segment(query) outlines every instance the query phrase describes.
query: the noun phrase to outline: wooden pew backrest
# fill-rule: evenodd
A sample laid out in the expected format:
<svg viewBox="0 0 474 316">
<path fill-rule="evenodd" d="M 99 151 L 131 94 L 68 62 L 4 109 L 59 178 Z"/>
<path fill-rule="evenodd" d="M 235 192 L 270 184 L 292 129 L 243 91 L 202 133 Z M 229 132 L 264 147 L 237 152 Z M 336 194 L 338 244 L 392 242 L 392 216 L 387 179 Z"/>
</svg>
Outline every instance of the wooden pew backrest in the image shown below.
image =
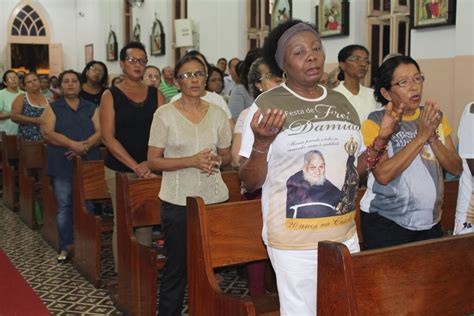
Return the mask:
<svg viewBox="0 0 474 316">
<path fill-rule="evenodd" d="M 187 255 L 188 283 L 189 293 L 188 297 L 189 315 L 196 315 L 216 316 L 225 315 L 279 315 L 278 296 L 264 295 L 257 297 L 239 299 L 222 292 L 215 278 L 214 268 L 246 263 L 260 260 L 269 259 L 261 237 L 262 224 L 261 201 L 257 200 L 209 205 L 205 205 L 203 199 L 199 197 L 187 197 Z"/>
<path fill-rule="evenodd" d="M 333 242 L 323 242 L 319 243 L 318 266 L 318 314 L 324 315 L 464 315 L 474 312 L 474 242 L 474 234 L 436 239 L 376 250 L 362 252 L 351 255 L 345 245 Z"/>
<path fill-rule="evenodd" d="M 160 201 L 158 197 L 161 185 L 161 177 L 146 179 L 139 179 L 131 180 L 125 173 L 116 173 L 117 185 L 117 226 L 118 254 L 118 305 L 126 314 L 135 315 L 156 314 L 157 268 L 165 263 L 157 258 L 156 249 L 140 245 L 135 237 L 134 228 L 160 224 Z"/>
</svg>

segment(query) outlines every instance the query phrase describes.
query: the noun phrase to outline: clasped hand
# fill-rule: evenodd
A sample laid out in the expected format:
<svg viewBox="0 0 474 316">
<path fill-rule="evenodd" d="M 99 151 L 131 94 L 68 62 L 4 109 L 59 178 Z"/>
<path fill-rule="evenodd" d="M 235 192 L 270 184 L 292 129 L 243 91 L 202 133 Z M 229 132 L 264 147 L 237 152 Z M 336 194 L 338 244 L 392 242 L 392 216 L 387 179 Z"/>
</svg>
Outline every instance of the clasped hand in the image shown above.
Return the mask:
<svg viewBox="0 0 474 316">
<path fill-rule="evenodd" d="M 220 156 L 213 153 L 211 149 L 208 148 L 201 151 L 191 157 L 193 166 L 208 174 L 208 176 L 218 171 L 221 165 L 222 161 Z"/>
<path fill-rule="evenodd" d="M 435 136 L 436 138 L 436 130 L 441 122 L 441 117 L 439 109 L 439 106 L 437 102 L 433 100 L 426 100 L 425 105 L 422 109 L 418 121 L 417 132 L 417 136 L 421 137 L 426 142 L 432 141 Z"/>
</svg>

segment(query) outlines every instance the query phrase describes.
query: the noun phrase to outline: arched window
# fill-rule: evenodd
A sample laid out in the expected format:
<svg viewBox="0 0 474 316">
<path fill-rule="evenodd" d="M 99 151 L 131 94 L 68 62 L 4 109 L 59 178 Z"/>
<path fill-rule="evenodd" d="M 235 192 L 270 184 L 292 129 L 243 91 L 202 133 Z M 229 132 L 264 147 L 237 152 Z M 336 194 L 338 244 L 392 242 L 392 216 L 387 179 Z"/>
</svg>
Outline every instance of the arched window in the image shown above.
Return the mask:
<svg viewBox="0 0 474 316">
<path fill-rule="evenodd" d="M 18 11 L 15 16 L 12 24 L 11 33 L 12 36 L 46 36 L 46 28 L 40 16 L 33 8 L 33 7 L 27 4 Z"/>
</svg>

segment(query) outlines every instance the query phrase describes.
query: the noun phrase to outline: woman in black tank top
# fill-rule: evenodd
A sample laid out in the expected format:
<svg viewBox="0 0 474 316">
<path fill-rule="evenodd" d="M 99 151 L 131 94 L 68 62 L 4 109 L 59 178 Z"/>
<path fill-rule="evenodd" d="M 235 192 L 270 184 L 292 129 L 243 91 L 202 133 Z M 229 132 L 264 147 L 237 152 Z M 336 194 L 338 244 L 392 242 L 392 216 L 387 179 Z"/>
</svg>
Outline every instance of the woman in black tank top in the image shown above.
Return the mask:
<svg viewBox="0 0 474 316">
<path fill-rule="evenodd" d="M 120 52 L 120 65 L 123 71 L 124 81 L 106 91 L 102 98 L 100 109 L 100 116 L 102 140 L 109 153 L 105 161 L 105 175 L 107 184 L 112 201 L 115 216 L 116 208 L 115 171 L 128 173 L 129 178 L 146 178 L 155 176 L 150 170 L 146 161 L 150 128 L 154 113 L 158 106 L 165 102 L 156 88 L 147 86 L 141 81 L 147 62 L 147 56 L 143 44 L 136 42 L 130 42 Z M 151 227 L 136 229 L 137 240 L 142 244 L 151 246 Z M 116 222 L 114 219 L 113 242 L 113 249 L 115 268 L 117 270 L 117 255 Z"/>
</svg>

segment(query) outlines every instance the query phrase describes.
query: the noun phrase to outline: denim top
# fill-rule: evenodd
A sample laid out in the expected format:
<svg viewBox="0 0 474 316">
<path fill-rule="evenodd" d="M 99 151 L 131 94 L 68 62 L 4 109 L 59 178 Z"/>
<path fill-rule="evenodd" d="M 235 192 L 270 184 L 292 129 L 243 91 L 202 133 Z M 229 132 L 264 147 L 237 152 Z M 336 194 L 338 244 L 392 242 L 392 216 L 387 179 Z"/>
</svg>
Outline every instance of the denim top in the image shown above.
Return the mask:
<svg viewBox="0 0 474 316">
<path fill-rule="evenodd" d="M 51 107 L 56 117 L 55 132 L 59 133 L 75 141 L 86 141 L 89 137 L 95 133 L 92 117 L 96 109 L 96 105 L 91 102 L 81 99 L 80 100 L 77 110 L 72 109 L 66 102 L 63 96 L 52 103 Z M 47 176 L 52 176 L 73 177 L 73 160 L 66 159 L 65 154 L 69 149 L 64 147 L 48 144 Z M 90 148 L 88 153 L 80 158 L 84 160 L 100 160 L 100 153 L 98 147 Z"/>
</svg>

